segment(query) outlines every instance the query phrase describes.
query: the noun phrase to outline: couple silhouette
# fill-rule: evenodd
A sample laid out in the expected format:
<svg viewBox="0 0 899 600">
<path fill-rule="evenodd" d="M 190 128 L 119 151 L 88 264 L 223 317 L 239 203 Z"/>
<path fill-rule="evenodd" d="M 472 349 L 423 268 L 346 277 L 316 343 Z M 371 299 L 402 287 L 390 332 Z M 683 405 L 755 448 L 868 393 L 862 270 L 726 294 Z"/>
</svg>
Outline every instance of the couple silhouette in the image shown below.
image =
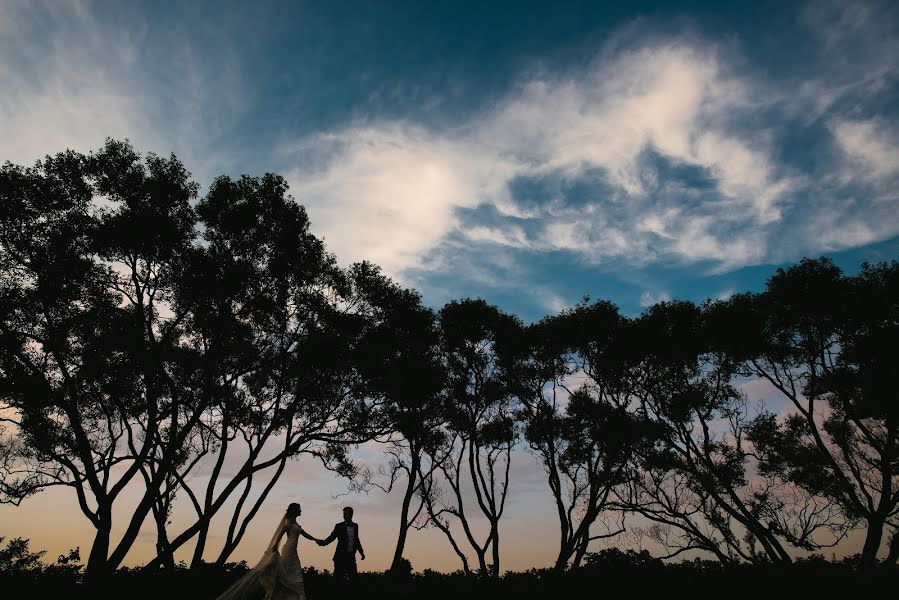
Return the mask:
<svg viewBox="0 0 899 600">
<path fill-rule="evenodd" d="M 300 504 L 290 503 L 260 561 L 249 571 L 218 596 L 216 600 L 256 600 L 262 595 L 267 600 L 307 600 L 297 545 L 301 536 L 316 542 L 321 547 L 337 542 L 333 558 L 334 564 L 334 576 L 341 580 L 350 580 L 357 574 L 356 553 L 364 560 L 365 556 L 359 536 L 358 524 L 353 521 L 353 510 L 350 506 L 343 509 L 343 521 L 336 524 L 328 537 L 320 539 L 308 534 L 296 521 L 302 512 Z M 279 552 L 278 547 L 282 537 L 287 537 L 283 547 Z"/>
</svg>

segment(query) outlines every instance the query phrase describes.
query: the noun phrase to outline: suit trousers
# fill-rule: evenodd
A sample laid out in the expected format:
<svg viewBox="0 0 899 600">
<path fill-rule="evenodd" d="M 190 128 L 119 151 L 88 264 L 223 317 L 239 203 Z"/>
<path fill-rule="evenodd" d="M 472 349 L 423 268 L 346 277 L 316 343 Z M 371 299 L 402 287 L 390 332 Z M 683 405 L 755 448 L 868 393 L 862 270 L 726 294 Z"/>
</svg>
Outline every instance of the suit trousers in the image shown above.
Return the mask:
<svg viewBox="0 0 899 600">
<path fill-rule="evenodd" d="M 342 552 L 334 555 L 334 576 L 338 579 L 351 579 L 355 577 L 357 573 L 357 568 L 355 556 L 355 552 L 351 553 L 347 552 Z"/>
</svg>

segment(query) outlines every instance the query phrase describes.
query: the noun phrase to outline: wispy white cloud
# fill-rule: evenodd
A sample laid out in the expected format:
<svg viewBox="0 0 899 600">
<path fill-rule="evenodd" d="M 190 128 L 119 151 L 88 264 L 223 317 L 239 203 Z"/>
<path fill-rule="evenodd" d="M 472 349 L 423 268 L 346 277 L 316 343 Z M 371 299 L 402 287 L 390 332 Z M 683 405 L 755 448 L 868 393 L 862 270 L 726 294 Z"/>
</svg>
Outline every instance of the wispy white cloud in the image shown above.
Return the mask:
<svg viewBox="0 0 899 600">
<path fill-rule="evenodd" d="M 764 110 L 781 110 L 788 98 L 769 82 L 734 72 L 730 54 L 699 38 L 658 39 L 649 36 L 622 50 L 602 52 L 588 68 L 576 73 L 535 75 L 480 114 L 451 130 L 436 130 L 401 122 L 355 124 L 332 134 L 325 168 L 295 167 L 290 178 L 298 200 L 308 206 L 315 226 L 343 260 L 372 258 L 394 275 L 447 265 L 432 255 L 455 248 L 446 237 L 459 232 L 472 246 L 516 248 L 527 251 L 564 251 L 592 264 L 617 260 L 642 265 L 658 261 L 707 262 L 718 272 L 746 265 L 795 258 L 799 255 L 869 243 L 899 233 L 899 218 L 871 220 L 863 200 L 850 205 L 836 201 L 833 190 L 817 189 L 815 178 L 779 162 L 776 125 L 747 127 L 741 123 Z M 848 164 L 854 161 L 882 179 L 896 175 L 894 144 L 885 134 L 867 135 L 876 122 L 837 120 L 832 130 Z M 512 182 L 521 179 L 571 182 L 593 178 L 598 184 L 576 199 L 562 193 L 544 201 L 523 201 L 510 191 Z M 654 153 L 674 169 L 689 168 L 712 184 L 702 189 L 661 169 L 650 158 Z M 502 218 L 488 224 L 461 218 L 458 210 L 490 205 Z M 798 197 L 820 196 L 832 219 L 798 217 L 819 211 L 813 205 L 797 203 Z M 795 103 L 809 103 L 809 98 L 798 94 Z M 812 87 L 823 90 L 828 82 L 816 81 Z M 308 152 L 309 139 L 300 144 Z"/>
<path fill-rule="evenodd" d="M 671 300 L 670 294 L 663 291 L 659 292 L 655 292 L 647 290 L 641 293 L 639 304 L 644 308 L 652 306 L 660 302 L 666 302 Z"/>
<path fill-rule="evenodd" d="M 714 297 L 715 300 L 727 300 L 737 292 L 734 288 L 728 288 L 716 294 Z"/>
<path fill-rule="evenodd" d="M 746 85 L 723 72 L 719 59 L 682 42 L 650 44 L 596 64 L 576 77 L 532 79 L 489 110 L 449 133 L 394 122 L 351 126 L 328 137 L 301 141 L 302 153 L 328 146 L 326 168 L 299 166 L 290 172 L 295 196 L 309 208 L 315 226 L 344 261 L 370 257 L 394 274 L 423 266 L 422 257 L 452 231 L 468 226 L 463 233 L 472 243 L 490 243 L 529 249 L 570 251 L 592 262 L 624 257 L 638 262 L 670 253 L 690 260 L 717 260 L 738 263 L 759 258 L 758 253 L 720 233 L 721 223 L 765 224 L 779 219 L 779 203 L 792 186 L 789 180 L 777 175 L 770 164 L 764 138 L 730 132 L 717 126 L 724 112 L 747 104 Z M 565 197 L 544 206 L 523 207 L 510 195 L 509 184 L 516 177 L 572 179 L 598 168 L 611 186 L 611 197 L 591 197 L 579 206 L 567 206 Z M 673 163 L 699 167 L 718 184 L 714 199 L 697 201 L 684 191 L 654 180 L 644 157 L 647 150 L 657 151 Z M 493 226 L 460 223 L 456 210 L 488 203 L 514 221 Z M 513 223 L 521 218 L 531 222 L 527 229 Z"/>
<path fill-rule="evenodd" d="M 141 125 L 139 99 L 125 86 L 120 86 L 111 70 L 116 56 L 131 55 L 130 42 L 112 35 L 101 41 L 99 26 L 81 4 L 46 3 L 48 22 L 38 24 L 25 3 L 6 4 L 0 19 L 6 26 L 0 29 L 0 39 L 7 50 L 0 59 L 0 83 L 5 91 L 0 97 L 0 119 L 4 124 L 4 135 L 0 137 L 0 152 L 4 160 L 29 163 L 45 154 L 69 148 L 87 150 L 99 147 L 106 136 L 152 138 L 152 129 L 146 124 Z M 30 32 L 35 35 L 45 34 L 41 44 L 25 44 L 23 38 Z"/>
<path fill-rule="evenodd" d="M 511 226 L 500 228 L 494 228 L 480 225 L 476 225 L 466 229 L 464 232 L 465 237 L 474 242 L 487 242 L 500 245 L 516 247 L 528 247 L 530 244 L 527 235 L 521 227 Z"/>
<path fill-rule="evenodd" d="M 414 271 L 466 269 L 440 253 L 456 253 L 460 244 L 485 251 L 563 252 L 590 264 L 617 262 L 641 266 L 658 262 L 705 263 L 716 271 L 870 243 L 899 233 L 895 192 L 899 133 L 883 116 L 862 114 L 859 107 L 897 77 L 897 38 L 878 15 L 876 2 L 855 9 L 835 3 L 805 17 L 833 59 L 832 75 L 818 70 L 786 90 L 757 72 L 743 69 L 738 45 L 722 46 L 699 36 L 659 37 L 648 29 L 617 37 L 585 67 L 561 73 L 539 71 L 462 123 L 437 128 L 402 120 L 365 120 L 282 144 L 277 153 L 251 159 L 286 171 L 296 199 L 308 208 L 314 228 L 343 262 L 369 258 L 402 279 Z M 241 90 L 241 60 L 224 44 L 211 56 L 197 51 L 187 35 L 167 35 L 136 18 L 125 30 L 101 25 L 81 3 L 45 3 L 39 11 L 23 1 L 0 7 L 0 41 L 8 51 L 0 55 L 0 121 L 4 123 L 0 157 L 26 163 L 61 148 L 94 149 L 108 136 L 131 138 L 139 148 L 178 152 L 201 183 L 247 159 L 249 150 L 218 142 L 248 107 Z M 764 112 L 792 116 L 802 111 L 829 124 L 839 161 L 830 179 L 783 164 L 777 123 L 758 118 Z M 519 180 L 561 182 L 551 198 L 527 199 L 512 192 Z M 487 205 L 498 217 L 478 223 L 467 210 Z M 851 51 L 862 66 L 855 69 L 840 57 Z M 45 44 L 25 44 L 24 39 L 40 35 Z M 876 198 L 858 185 L 875 185 Z M 565 191 L 581 181 L 577 194 Z"/>
<path fill-rule="evenodd" d="M 371 260 L 396 276 L 409 267 L 421 266 L 424 254 L 460 223 L 454 211 L 458 208 L 471 207 L 505 194 L 504 184 L 514 172 L 514 166 L 496 157 L 485 158 L 465 141 L 435 135 L 426 130 L 397 122 L 373 127 L 353 127 L 338 133 L 305 141 L 291 152 L 325 151 L 332 157 L 323 167 L 296 168 L 288 172 L 294 196 L 307 207 L 316 232 L 321 233 L 329 247 L 344 261 Z"/>
<path fill-rule="evenodd" d="M 840 119 L 831 124 L 831 128 L 839 147 L 851 161 L 845 174 L 850 179 L 857 177 L 878 182 L 899 172 L 899 132 L 881 119 L 872 118 L 863 120 Z"/>
<path fill-rule="evenodd" d="M 98 149 L 107 137 L 132 140 L 138 150 L 178 154 L 203 185 L 235 163 L 237 149 L 228 149 L 215 142 L 231 128 L 232 120 L 245 107 L 238 91 L 239 63 L 224 49 L 218 49 L 214 59 L 200 57 L 190 38 L 175 32 L 153 30 L 140 14 L 131 15 L 126 27 L 113 27 L 99 21 L 93 6 L 77 0 L 37 2 L 8 2 L 0 6 L 0 122 L 4 125 L 0 142 L 0 159 L 25 164 L 68 148 L 84 152 Z M 212 68 L 208 61 L 222 61 Z"/>
<path fill-rule="evenodd" d="M 556 314 L 571 307 L 573 303 L 568 301 L 561 295 L 552 289 L 545 287 L 539 287 L 533 291 L 540 306 L 546 310 L 551 314 Z"/>
</svg>

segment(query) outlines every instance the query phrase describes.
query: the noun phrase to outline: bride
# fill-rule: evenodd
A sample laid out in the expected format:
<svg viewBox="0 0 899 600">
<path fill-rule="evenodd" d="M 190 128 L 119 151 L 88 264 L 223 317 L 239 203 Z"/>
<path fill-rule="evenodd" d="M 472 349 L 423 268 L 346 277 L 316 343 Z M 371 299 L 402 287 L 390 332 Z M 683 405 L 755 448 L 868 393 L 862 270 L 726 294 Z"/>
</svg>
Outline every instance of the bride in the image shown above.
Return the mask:
<svg viewBox="0 0 899 600">
<path fill-rule="evenodd" d="M 301 514 L 301 506 L 297 503 L 291 503 L 279 523 L 263 556 L 255 566 L 220 595 L 216 600 L 255 600 L 263 594 L 266 600 L 306 600 L 305 590 L 302 571 L 297 551 L 297 544 L 300 535 L 316 542 L 320 540 L 305 532 L 295 519 Z M 286 542 L 279 554 L 278 547 L 280 541 L 286 534 Z"/>
</svg>

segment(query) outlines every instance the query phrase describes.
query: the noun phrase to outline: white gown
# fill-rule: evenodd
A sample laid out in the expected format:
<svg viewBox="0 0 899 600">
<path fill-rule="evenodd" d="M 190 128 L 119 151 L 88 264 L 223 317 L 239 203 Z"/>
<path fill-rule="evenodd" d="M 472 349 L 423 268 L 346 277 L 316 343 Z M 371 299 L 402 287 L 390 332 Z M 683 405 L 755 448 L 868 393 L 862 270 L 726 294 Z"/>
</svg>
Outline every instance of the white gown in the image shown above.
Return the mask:
<svg viewBox="0 0 899 600">
<path fill-rule="evenodd" d="M 276 562 L 274 585 L 270 588 L 264 584 L 263 585 L 267 592 L 266 598 L 272 600 L 306 600 L 305 590 L 302 570 L 298 554 L 298 540 L 302 529 L 297 523 L 291 523 L 286 526 L 286 541 L 283 546 Z"/>
<path fill-rule="evenodd" d="M 268 554 L 263 560 L 220 595 L 216 600 L 257 600 L 261 597 L 267 600 L 306 600 L 303 576 L 297 549 L 298 541 L 302 529 L 297 523 L 285 524 L 286 540 L 280 552 L 276 549 Z"/>
</svg>

